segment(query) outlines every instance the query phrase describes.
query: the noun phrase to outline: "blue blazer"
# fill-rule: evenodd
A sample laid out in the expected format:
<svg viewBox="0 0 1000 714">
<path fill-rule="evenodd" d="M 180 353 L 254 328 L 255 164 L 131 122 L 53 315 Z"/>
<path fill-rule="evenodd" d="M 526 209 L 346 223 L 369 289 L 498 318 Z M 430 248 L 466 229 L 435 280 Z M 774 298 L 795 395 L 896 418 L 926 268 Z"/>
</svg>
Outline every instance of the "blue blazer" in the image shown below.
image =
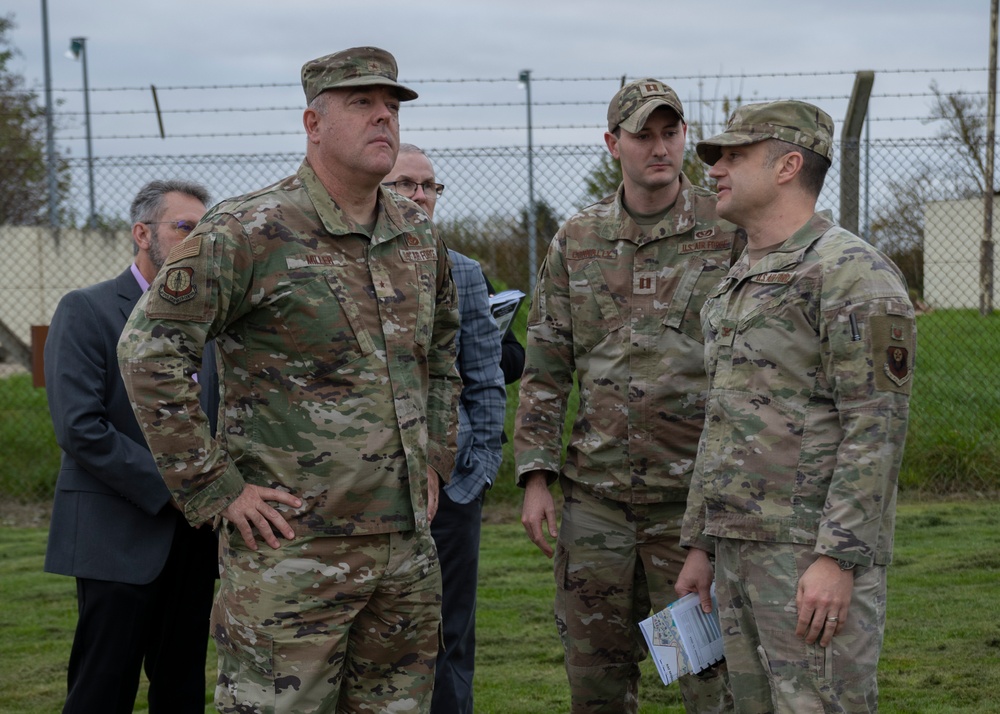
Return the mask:
<svg viewBox="0 0 1000 714">
<path fill-rule="evenodd" d="M 117 344 L 126 321 L 142 292 L 129 268 L 116 278 L 68 293 L 61 300 L 52 319 L 44 350 L 44 367 L 48 402 L 57 441 L 63 453 L 57 482 L 44 568 L 49 572 L 85 578 L 137 584 L 148 584 L 160 573 L 166 561 L 180 514 L 170 503 L 170 495 L 156 467 L 133 412 L 118 368 Z M 214 344 L 206 346 L 204 364 L 198 378 L 202 389 L 202 407 L 215 423 L 219 401 Z"/>
</svg>

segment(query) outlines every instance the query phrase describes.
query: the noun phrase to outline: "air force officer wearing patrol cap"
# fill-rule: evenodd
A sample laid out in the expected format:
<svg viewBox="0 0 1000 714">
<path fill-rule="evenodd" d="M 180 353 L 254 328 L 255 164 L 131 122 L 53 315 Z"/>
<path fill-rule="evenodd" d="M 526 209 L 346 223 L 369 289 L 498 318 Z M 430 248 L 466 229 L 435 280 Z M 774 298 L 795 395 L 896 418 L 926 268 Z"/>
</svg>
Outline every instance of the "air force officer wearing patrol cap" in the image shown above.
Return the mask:
<svg viewBox="0 0 1000 714">
<path fill-rule="evenodd" d="M 395 162 L 399 141 L 398 111 L 416 93 L 398 83 L 396 62 L 387 51 L 367 47 L 341 51 L 304 65 L 306 157 L 296 174 L 259 191 L 224 201 L 209 211 L 188 239 L 171 252 L 160 274 L 133 313 L 119 343 L 119 362 L 140 424 L 171 493 L 192 525 L 221 518 L 222 581 L 210 622 L 220 658 L 215 704 L 221 712 L 427 712 L 430 705 L 440 621 L 440 570 L 429 528 L 438 477 L 452 474 L 460 380 L 454 364 L 458 306 L 446 252 L 423 210 L 379 185 Z M 218 440 L 212 440 L 189 377 L 208 339 L 217 340 L 223 405 Z"/>
<path fill-rule="evenodd" d="M 717 598 L 732 689 L 738 712 L 798 714 L 877 711 L 876 671 L 885 626 L 886 566 L 891 561 L 897 484 L 907 426 L 915 347 L 914 314 L 901 273 L 885 256 L 814 209 L 832 158 L 833 122 L 825 112 L 805 102 L 783 101 L 740 106 L 722 134 L 698 143 L 697 150 L 719 184 L 718 214 L 746 229 L 749 246 L 701 309 L 710 382 L 707 410 L 681 540 L 690 550 L 677 585 L 678 594 L 698 591 L 707 607 L 712 576 L 709 554 L 714 552 Z"/>
<path fill-rule="evenodd" d="M 679 546 L 680 528 L 704 412 L 706 384 L 699 312 L 707 294 L 729 270 L 732 255 L 742 247 L 733 225 L 717 217 L 714 193 L 692 185 L 682 171 L 686 128 L 682 104 L 672 88 L 653 78 L 626 84 L 610 101 L 605 141 L 612 156 L 620 161 L 624 180 L 617 192 L 570 218 L 553 239 L 539 275 L 528 320 L 527 347 L 514 440 L 519 484 L 525 488 L 522 521 L 530 539 L 549 557 L 554 553 L 547 537 L 557 537 L 555 557 L 557 628 L 562 638 L 574 713 L 624 714 L 638 709 L 639 663 L 647 654 L 638 622 L 676 599 L 673 586 L 686 554 Z M 701 676 L 682 676 L 680 686 L 688 712 L 722 712 L 732 710 L 723 667 L 713 667 Z M 563 465 L 563 426 L 575 371 L 581 401 Z M 559 532 L 549 485 L 558 478 L 565 498 Z"/>
</svg>

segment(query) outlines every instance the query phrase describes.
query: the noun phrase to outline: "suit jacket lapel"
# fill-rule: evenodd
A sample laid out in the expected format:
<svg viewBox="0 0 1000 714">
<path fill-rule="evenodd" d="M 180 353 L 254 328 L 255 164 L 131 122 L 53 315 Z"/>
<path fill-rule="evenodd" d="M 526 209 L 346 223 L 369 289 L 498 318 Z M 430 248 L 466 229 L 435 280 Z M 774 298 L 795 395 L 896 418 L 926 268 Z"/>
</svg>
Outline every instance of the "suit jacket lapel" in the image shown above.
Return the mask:
<svg viewBox="0 0 1000 714">
<path fill-rule="evenodd" d="M 116 279 L 116 284 L 119 300 L 119 307 L 126 320 L 130 315 L 132 310 L 143 293 L 135 277 L 131 271 L 131 266 L 121 274 Z"/>
</svg>

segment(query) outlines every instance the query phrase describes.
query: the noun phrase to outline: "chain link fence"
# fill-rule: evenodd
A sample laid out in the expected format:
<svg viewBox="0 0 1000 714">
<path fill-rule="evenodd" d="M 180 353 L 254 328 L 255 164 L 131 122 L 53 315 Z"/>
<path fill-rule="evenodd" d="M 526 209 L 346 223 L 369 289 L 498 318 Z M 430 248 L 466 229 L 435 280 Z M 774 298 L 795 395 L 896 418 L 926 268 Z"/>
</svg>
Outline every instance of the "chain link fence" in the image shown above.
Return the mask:
<svg viewBox="0 0 1000 714">
<path fill-rule="evenodd" d="M 917 369 L 904 473 L 918 488 L 939 491 L 992 490 L 1000 477 L 1000 385 L 996 375 L 996 356 L 1000 351 L 1000 320 L 983 288 L 997 284 L 998 271 L 983 264 L 991 246 L 983 241 L 983 174 L 965 148 L 947 140 L 861 142 L 857 190 L 841 207 L 841 159 L 836 158 L 819 203 L 837 218 L 857 216 L 857 232 L 891 256 L 905 274 L 920 315 Z M 0 226 L 0 468 L 0 496 L 17 500 L 48 499 L 59 465 L 43 389 L 32 386 L 32 364 L 38 369 L 38 346 L 32 344 L 32 327 L 47 325 L 60 296 L 66 291 L 115 276 L 132 260 L 127 208 L 138 187 L 155 178 L 186 178 L 204 183 L 216 200 L 262 187 L 295 171 L 302 154 L 141 156 L 69 160 L 70 179 L 59 229 Z M 529 198 L 528 151 L 518 147 L 428 151 L 446 191 L 435 209 L 438 228 L 449 245 L 479 260 L 495 287 L 529 290 L 551 237 L 563 220 L 594 200 L 585 187 L 607 152 L 602 145 L 535 147 L 530 160 L 534 196 Z M 92 212 L 95 227 L 86 227 Z M 534 214 L 534 232 L 528 220 Z"/>
</svg>

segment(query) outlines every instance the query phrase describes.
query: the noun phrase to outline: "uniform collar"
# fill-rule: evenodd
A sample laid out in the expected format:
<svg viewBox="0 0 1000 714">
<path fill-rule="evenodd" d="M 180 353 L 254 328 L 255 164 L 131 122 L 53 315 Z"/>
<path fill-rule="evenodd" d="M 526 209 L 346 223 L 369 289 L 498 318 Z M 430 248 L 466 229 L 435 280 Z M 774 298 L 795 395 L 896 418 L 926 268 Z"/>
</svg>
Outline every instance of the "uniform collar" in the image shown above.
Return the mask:
<svg viewBox="0 0 1000 714">
<path fill-rule="evenodd" d="M 624 206 L 624 184 L 620 185 L 616 194 L 615 203 L 618 213 L 618 233 L 613 239 L 624 239 L 639 245 L 655 240 L 683 234 L 689 231 L 696 225 L 697 219 L 693 186 L 682 172 L 679 176 L 680 187 L 674 204 L 661 221 L 654 226 L 644 228 L 638 225 L 630 216 Z"/>
<path fill-rule="evenodd" d="M 756 275 L 786 269 L 801 263 L 807 250 L 828 230 L 836 225 L 829 210 L 824 210 L 815 213 L 804 225 L 755 264 L 753 268 L 749 268 L 749 250 L 745 249 L 731 275 L 738 279 L 748 275 Z"/>
<path fill-rule="evenodd" d="M 380 185 L 378 191 L 376 224 L 372 232 L 371 241 L 373 245 L 389 241 L 405 232 L 414 231 L 417 224 L 430 222 L 423 211 L 416 204 L 401 197 Z M 298 176 L 324 227 L 330 234 L 337 235 L 359 234 L 367 236 L 367 231 L 350 219 L 333 199 L 322 184 L 307 160 L 303 160 L 297 172 Z"/>
</svg>

